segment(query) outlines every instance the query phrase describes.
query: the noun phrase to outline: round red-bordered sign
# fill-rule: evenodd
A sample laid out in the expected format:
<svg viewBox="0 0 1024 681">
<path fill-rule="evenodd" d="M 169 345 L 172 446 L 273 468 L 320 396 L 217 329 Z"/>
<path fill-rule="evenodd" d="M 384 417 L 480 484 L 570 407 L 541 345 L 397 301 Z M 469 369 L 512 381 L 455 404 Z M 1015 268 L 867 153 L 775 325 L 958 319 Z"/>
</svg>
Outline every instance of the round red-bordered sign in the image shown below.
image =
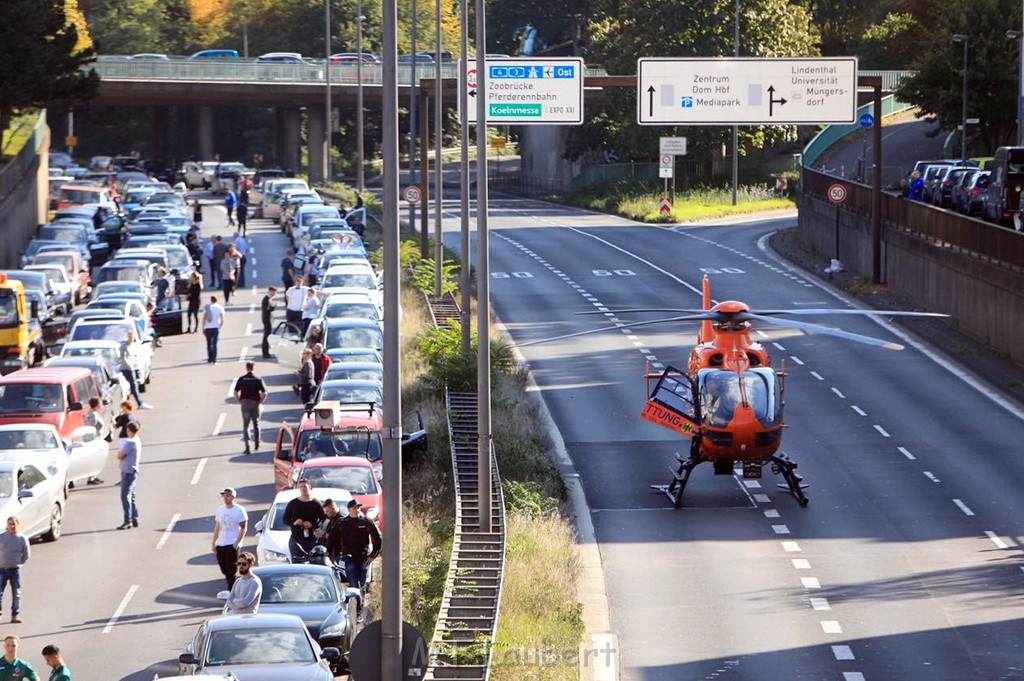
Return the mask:
<svg viewBox="0 0 1024 681">
<path fill-rule="evenodd" d="M 844 202 L 847 197 L 847 190 L 845 186 L 839 183 L 835 183 L 830 186 L 827 193 L 830 201 L 837 204 Z"/>
<path fill-rule="evenodd" d="M 419 187 L 415 185 L 411 185 L 406 187 L 403 194 L 407 203 L 411 204 L 415 204 L 419 202 L 421 197 L 421 193 Z"/>
</svg>

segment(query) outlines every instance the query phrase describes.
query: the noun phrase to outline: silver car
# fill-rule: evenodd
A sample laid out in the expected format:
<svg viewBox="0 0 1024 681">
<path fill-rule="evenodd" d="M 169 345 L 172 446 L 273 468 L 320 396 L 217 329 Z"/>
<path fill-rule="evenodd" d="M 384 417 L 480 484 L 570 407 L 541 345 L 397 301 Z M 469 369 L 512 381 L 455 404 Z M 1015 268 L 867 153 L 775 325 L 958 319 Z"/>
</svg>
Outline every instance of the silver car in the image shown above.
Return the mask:
<svg viewBox="0 0 1024 681">
<path fill-rule="evenodd" d="M 231 672 L 239 678 L 257 678 L 263 681 L 333 681 L 334 677 L 329 664 L 341 657 L 338 648 L 321 649 L 298 616 L 283 614 L 255 614 L 216 617 L 203 623 L 178 659 L 180 675 L 225 675 Z"/>
</svg>

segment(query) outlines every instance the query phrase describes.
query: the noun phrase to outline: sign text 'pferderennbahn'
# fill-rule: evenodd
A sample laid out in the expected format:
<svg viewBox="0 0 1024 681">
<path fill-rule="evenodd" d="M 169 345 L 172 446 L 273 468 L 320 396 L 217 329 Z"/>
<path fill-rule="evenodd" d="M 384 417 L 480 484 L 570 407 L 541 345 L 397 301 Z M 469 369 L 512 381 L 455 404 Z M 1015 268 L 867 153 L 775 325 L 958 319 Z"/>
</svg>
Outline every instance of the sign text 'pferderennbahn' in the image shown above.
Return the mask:
<svg viewBox="0 0 1024 681">
<path fill-rule="evenodd" d="M 583 61 L 579 59 L 536 59 L 517 58 L 487 60 L 485 81 L 487 112 L 487 122 L 491 124 L 581 124 L 583 119 Z M 469 112 L 461 112 L 460 119 L 472 124 L 477 121 L 476 97 L 478 93 L 475 62 L 470 61 L 467 82 L 469 101 Z"/>
<path fill-rule="evenodd" d="M 856 121 L 857 58 L 639 58 L 638 64 L 637 119 L 640 124 L 669 125 L 822 124 L 852 123 Z"/>
</svg>

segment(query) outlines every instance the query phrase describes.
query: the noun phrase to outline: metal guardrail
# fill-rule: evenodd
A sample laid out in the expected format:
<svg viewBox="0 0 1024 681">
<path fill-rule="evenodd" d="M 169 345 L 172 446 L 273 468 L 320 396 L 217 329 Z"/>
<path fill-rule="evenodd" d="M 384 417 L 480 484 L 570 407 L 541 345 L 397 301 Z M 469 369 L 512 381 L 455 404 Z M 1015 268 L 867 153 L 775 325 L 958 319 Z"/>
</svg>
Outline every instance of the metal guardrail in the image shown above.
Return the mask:
<svg viewBox="0 0 1024 681">
<path fill-rule="evenodd" d="M 857 76 L 872 77 L 881 77 L 882 81 L 882 92 L 892 92 L 905 80 L 915 75 L 918 71 L 908 70 L 859 70 Z"/>
<path fill-rule="evenodd" d="M 442 604 L 431 642 L 431 660 L 426 675 L 427 680 L 457 679 L 485 681 L 489 678 L 491 658 L 496 631 L 503 580 L 505 549 L 505 509 L 497 463 L 492 450 L 492 511 L 491 532 L 480 532 L 478 503 L 477 420 L 477 393 L 447 393 L 446 401 L 456 501 L 455 535 Z M 451 329 L 451 321 L 459 319 L 459 307 L 451 294 L 437 298 L 428 295 L 427 300 L 435 327 Z"/>
</svg>

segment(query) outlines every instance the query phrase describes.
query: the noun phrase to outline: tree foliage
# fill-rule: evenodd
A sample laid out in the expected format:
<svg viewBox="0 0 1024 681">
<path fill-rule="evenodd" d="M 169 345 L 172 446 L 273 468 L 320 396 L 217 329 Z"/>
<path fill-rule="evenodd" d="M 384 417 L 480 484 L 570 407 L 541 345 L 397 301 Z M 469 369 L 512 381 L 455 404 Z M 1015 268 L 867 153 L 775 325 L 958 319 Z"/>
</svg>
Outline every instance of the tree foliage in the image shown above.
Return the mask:
<svg viewBox="0 0 1024 681">
<path fill-rule="evenodd" d="M 83 68 L 95 58 L 91 48 L 81 46 L 79 30 L 64 0 L 3 0 L 0 4 L 0 115 L 0 131 L 7 128 L 14 113 L 22 109 L 47 107 L 63 101 L 84 100 L 93 95 L 98 82 L 95 72 L 84 72 Z"/>
<path fill-rule="evenodd" d="M 178 55 L 191 53 L 201 44 L 200 29 L 193 20 L 192 11 L 187 0 L 79 0 L 98 52 L 102 54 L 133 54 L 145 52 L 154 52 Z"/>
</svg>

